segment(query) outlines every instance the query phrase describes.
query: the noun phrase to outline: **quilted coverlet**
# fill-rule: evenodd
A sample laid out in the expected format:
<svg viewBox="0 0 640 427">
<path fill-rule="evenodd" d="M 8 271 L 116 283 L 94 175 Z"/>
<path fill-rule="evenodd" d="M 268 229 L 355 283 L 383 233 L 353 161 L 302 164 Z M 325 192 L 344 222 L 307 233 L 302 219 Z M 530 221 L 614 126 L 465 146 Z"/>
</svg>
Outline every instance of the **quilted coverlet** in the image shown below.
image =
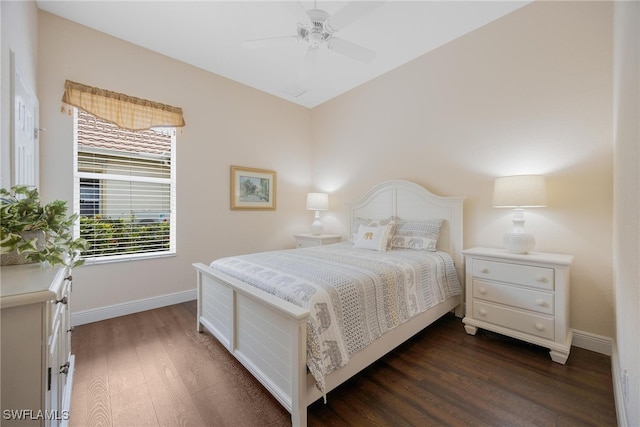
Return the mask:
<svg viewBox="0 0 640 427">
<path fill-rule="evenodd" d="M 211 263 L 211 267 L 309 310 L 310 315 L 307 321 L 307 365 L 320 391 L 325 392 L 324 376 L 346 365 L 352 355 L 401 323 L 450 297 L 462 293 L 452 258 L 444 252 L 430 252 L 414 250 L 395 250 L 384 252 L 353 248 L 348 242 L 331 245 L 257 253 L 219 259 Z"/>
</svg>

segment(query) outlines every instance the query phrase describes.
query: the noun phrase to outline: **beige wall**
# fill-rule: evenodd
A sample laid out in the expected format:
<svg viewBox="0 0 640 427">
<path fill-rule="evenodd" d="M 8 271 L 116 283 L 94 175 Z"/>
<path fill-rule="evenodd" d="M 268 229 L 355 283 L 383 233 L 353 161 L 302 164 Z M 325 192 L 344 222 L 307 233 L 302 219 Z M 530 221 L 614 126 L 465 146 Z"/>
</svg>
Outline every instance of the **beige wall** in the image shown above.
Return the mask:
<svg viewBox="0 0 640 427">
<path fill-rule="evenodd" d="M 6 186 L 9 127 L 9 52 L 13 50 L 40 99 L 42 136 L 41 188 L 44 199 L 71 199 L 71 119 L 59 113 L 63 82 L 66 78 L 183 107 L 188 125 L 178 138 L 178 257 L 86 267 L 76 270 L 74 313 L 192 289 L 194 274 L 189 264 L 231 254 L 292 246 L 291 233 L 307 230 L 311 215 L 302 209 L 307 188 L 334 192 L 325 219 L 327 232 L 347 232 L 345 201 L 355 199 L 379 180 L 401 178 L 419 182 L 440 195 L 465 195 L 465 246 L 500 246 L 501 235 L 510 224 L 510 212 L 489 207 L 494 177 L 519 173 L 541 173 L 547 175 L 550 207 L 527 212 L 527 226 L 538 238 L 538 250 L 575 254 L 572 276 L 572 328 L 616 338 L 618 351 L 613 356 L 616 399 L 629 426 L 638 424 L 639 347 L 638 207 L 639 85 L 638 71 L 640 7 L 634 2 L 536 2 L 311 111 L 39 11 L 34 2 L 1 2 L 0 7 L 1 33 L 0 139 L 2 143 L 2 186 Z M 276 169 L 280 175 L 277 212 L 230 212 L 228 208 L 228 166 L 233 164 Z M 630 373 L 630 399 L 621 396 L 623 370 Z M 612 213 L 615 175 L 615 219 Z M 617 325 L 614 329 L 614 286 Z"/>
<path fill-rule="evenodd" d="M 312 182 L 323 190 L 337 192 L 331 199 L 335 210 L 325 228 L 346 233 L 346 212 L 341 203 L 356 198 L 379 180 L 403 178 L 423 184 L 439 195 L 465 195 L 464 246 L 501 246 L 502 233 L 511 225 L 511 211 L 491 208 L 493 179 L 505 175 L 535 173 L 547 176 L 549 208 L 527 210 L 527 228 L 537 237 L 537 250 L 575 255 L 571 287 L 571 328 L 609 337 L 614 335 L 614 313 L 612 289 L 612 2 L 535 2 L 312 110 Z"/>
<path fill-rule="evenodd" d="M 39 15 L 39 47 L 38 80 L 42 127 L 47 129 L 41 140 L 41 190 L 44 197 L 72 200 L 73 178 L 73 133 L 72 118 L 60 112 L 64 81 L 67 79 L 176 106 L 183 108 L 187 125 L 177 138 L 177 257 L 150 260 L 85 266 L 74 271 L 74 313 L 193 289 L 196 283 L 192 262 L 207 262 L 226 255 L 294 246 L 293 233 L 306 230 L 312 219 L 304 207 L 306 193 L 310 185 L 309 110 L 223 78 L 41 11 Z M 277 170 L 277 210 L 261 212 L 229 211 L 230 164 Z"/>
<path fill-rule="evenodd" d="M 41 126 L 48 129 L 42 140 L 42 196 L 71 200 L 71 119 L 58 111 L 65 78 L 183 107 L 188 125 L 178 138 L 178 257 L 165 259 L 78 268 L 75 312 L 192 289 L 192 263 L 231 254 L 292 246 L 291 234 L 308 229 L 309 216 L 302 204 L 308 187 L 334 192 L 325 223 L 327 231 L 347 232 L 345 201 L 354 199 L 380 180 L 400 178 L 419 182 L 441 195 L 465 195 L 465 246 L 500 246 L 502 233 L 509 227 L 511 213 L 490 207 L 493 178 L 516 173 L 542 173 L 548 177 L 550 207 L 527 212 L 527 227 L 537 236 L 539 250 L 575 254 L 572 287 L 572 328 L 613 337 L 612 252 L 612 152 L 611 119 L 612 3 L 536 2 L 311 111 L 40 11 L 39 16 L 37 83 L 41 106 Z M 278 210 L 274 212 L 231 212 L 228 208 L 228 166 L 233 164 L 276 169 L 279 173 Z"/>
<path fill-rule="evenodd" d="M 10 166 L 11 162 L 10 155 L 10 125 L 11 111 L 13 107 L 10 95 L 11 90 L 11 57 L 12 53 L 28 84 L 33 91 L 37 91 L 36 73 L 37 57 L 37 39 L 38 11 L 35 1 L 0 1 L 0 91 L 1 95 L 0 100 L 0 147 L 0 186 L 5 187 L 11 186 Z"/>
<path fill-rule="evenodd" d="M 614 59 L 614 96 L 613 123 L 615 163 L 614 186 L 614 258 L 616 309 L 616 333 L 615 337 L 617 352 L 613 358 L 614 380 L 619 386 L 616 391 L 623 409 L 617 414 L 621 425 L 640 426 L 640 332 L 638 328 L 640 321 L 640 119 L 640 2 L 617 2 L 615 6 Z M 625 371 L 628 376 L 628 386 L 624 385 Z M 624 388 L 628 388 L 628 398 L 624 394 Z"/>
</svg>

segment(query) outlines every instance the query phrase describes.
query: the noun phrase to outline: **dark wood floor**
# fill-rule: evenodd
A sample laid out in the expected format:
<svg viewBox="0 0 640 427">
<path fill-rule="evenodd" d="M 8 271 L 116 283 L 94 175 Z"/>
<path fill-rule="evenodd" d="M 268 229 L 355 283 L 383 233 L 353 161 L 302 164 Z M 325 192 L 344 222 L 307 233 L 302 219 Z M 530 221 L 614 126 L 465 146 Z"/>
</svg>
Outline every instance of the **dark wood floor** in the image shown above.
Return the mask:
<svg viewBox="0 0 640 427">
<path fill-rule="evenodd" d="M 328 395 L 328 403 L 316 402 L 308 408 L 309 426 L 616 426 L 616 419 L 609 357 L 574 347 L 565 366 L 550 361 L 548 350 L 483 331 L 472 337 L 466 334 L 460 319 L 447 315 Z M 195 333 L 195 302 L 181 304 L 77 327 L 73 336 L 73 352 L 77 356 L 70 422 L 72 426 L 138 426 L 151 425 L 174 426 L 290 426 L 289 415 L 235 359 L 208 333 Z"/>
</svg>

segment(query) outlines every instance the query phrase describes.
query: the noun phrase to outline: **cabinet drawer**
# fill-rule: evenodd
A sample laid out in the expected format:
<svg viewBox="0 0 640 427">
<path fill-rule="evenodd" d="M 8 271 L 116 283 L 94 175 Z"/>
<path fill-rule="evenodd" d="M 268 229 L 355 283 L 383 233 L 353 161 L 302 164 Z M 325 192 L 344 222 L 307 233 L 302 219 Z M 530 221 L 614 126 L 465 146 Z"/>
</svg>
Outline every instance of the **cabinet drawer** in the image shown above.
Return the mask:
<svg viewBox="0 0 640 427">
<path fill-rule="evenodd" d="M 297 248 L 303 248 L 307 247 L 320 246 L 322 242 L 315 240 L 299 239 L 297 242 Z"/>
<path fill-rule="evenodd" d="M 59 322 L 63 315 L 66 310 L 69 301 L 70 289 L 70 282 L 66 281 L 61 288 L 61 292 L 57 297 L 59 298 L 54 301 L 51 301 L 52 319 L 52 323 Z"/>
<path fill-rule="evenodd" d="M 552 340 L 554 339 L 554 319 L 543 315 L 539 315 L 479 301 L 474 299 L 473 302 L 473 318 L 493 324 Z"/>
<path fill-rule="evenodd" d="M 495 302 L 542 313 L 552 315 L 554 314 L 554 297 L 553 293 L 546 292 L 513 286 L 507 286 L 496 283 L 478 279 L 473 279 L 473 297 L 487 301 Z"/>
<path fill-rule="evenodd" d="M 479 259 L 474 259 L 472 272 L 474 277 L 482 278 L 488 280 L 505 282 L 550 290 L 554 290 L 554 269 L 542 267 L 533 266 L 511 263 L 490 261 Z"/>
</svg>

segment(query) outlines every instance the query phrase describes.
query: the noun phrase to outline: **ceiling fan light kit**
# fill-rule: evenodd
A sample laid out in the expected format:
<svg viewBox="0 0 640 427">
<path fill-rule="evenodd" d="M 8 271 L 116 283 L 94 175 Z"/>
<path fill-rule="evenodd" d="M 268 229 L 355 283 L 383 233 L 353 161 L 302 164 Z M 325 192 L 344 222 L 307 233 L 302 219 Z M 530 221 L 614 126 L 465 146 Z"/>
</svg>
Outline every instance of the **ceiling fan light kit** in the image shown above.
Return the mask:
<svg viewBox="0 0 640 427">
<path fill-rule="evenodd" d="M 332 37 L 333 32 L 329 28 L 325 28 L 325 24 L 330 15 L 326 12 L 319 9 L 312 9 L 306 12 L 311 22 L 311 26 L 299 23 L 297 32 L 299 37 L 307 42 L 310 49 L 313 48 L 317 48 Z"/>
</svg>

